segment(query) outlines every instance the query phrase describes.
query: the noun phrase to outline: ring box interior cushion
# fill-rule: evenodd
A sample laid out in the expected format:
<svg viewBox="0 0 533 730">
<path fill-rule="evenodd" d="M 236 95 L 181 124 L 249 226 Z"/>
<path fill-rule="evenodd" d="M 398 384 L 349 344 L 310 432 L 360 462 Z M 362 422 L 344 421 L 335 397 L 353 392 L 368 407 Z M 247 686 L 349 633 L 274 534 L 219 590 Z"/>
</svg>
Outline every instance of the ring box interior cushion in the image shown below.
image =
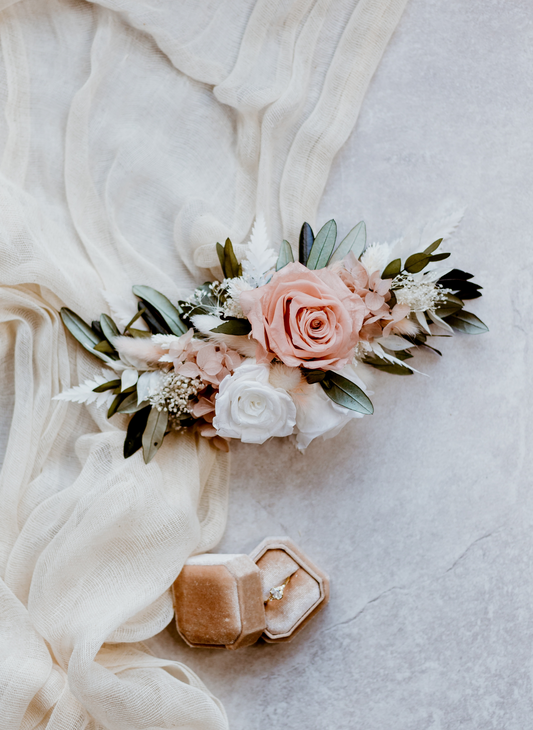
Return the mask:
<svg viewBox="0 0 533 730">
<path fill-rule="evenodd" d="M 174 603 L 178 631 L 187 644 L 194 647 L 235 649 L 255 643 L 261 636 L 269 643 L 290 641 L 294 636 L 329 600 L 329 579 L 289 538 L 266 538 L 249 556 L 242 554 L 235 555 L 209 554 L 195 556 L 188 560 L 174 584 Z M 283 585 L 281 600 L 271 600 L 271 589 Z"/>
</svg>

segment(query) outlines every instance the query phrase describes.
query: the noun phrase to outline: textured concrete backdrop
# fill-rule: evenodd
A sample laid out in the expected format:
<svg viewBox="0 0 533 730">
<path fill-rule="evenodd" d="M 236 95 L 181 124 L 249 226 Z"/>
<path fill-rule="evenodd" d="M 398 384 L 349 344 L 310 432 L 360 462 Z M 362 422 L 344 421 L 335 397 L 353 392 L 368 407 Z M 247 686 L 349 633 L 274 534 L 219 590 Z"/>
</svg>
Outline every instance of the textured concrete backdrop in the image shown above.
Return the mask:
<svg viewBox="0 0 533 730">
<path fill-rule="evenodd" d="M 470 305 L 490 327 L 489 335 L 443 340 L 444 358 L 424 356 L 417 362 L 431 377 L 376 374 L 375 416 L 351 424 L 336 440 L 318 443 L 303 457 L 288 443 L 234 447 L 229 525 L 220 552 L 248 551 L 266 535 L 289 534 L 332 576 L 332 603 L 290 645 L 261 645 L 234 652 L 187 649 L 170 627 L 151 642 L 160 653 L 185 661 L 225 703 L 233 730 L 264 730 L 268 728 L 360 730 L 524 730 L 532 726 L 533 512 L 531 473 L 529 363 L 533 214 L 533 5 L 527 0 L 411 0 L 368 92 L 357 127 L 337 159 L 323 200 L 320 223 L 334 215 L 342 232 L 364 217 L 371 241 L 393 240 L 413 223 L 422 224 L 463 205 L 467 212 L 455 240 L 456 264 L 473 273 L 484 288 L 484 298 Z"/>
</svg>

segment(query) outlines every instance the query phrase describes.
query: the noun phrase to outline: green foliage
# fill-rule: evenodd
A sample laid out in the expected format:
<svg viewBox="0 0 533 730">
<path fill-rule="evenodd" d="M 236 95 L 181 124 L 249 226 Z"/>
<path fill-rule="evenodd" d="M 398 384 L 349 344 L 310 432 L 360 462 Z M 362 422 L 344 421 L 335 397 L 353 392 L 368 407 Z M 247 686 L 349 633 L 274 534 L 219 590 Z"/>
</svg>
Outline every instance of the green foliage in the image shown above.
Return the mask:
<svg viewBox="0 0 533 730">
<path fill-rule="evenodd" d="M 133 415 L 128 424 L 126 436 L 124 443 L 124 458 L 128 458 L 138 451 L 142 446 L 142 437 L 147 424 L 148 417 L 151 410 L 151 406 L 147 406 Z"/>
<path fill-rule="evenodd" d="M 401 271 L 401 258 L 395 259 L 386 266 L 381 275 L 381 279 L 392 279 L 399 275 Z"/>
<path fill-rule="evenodd" d="M 141 300 L 145 308 L 153 314 L 151 310 L 155 310 L 165 323 L 172 334 L 179 336 L 183 334 L 188 330 L 181 319 L 179 310 L 171 303 L 167 297 L 151 287 L 142 285 L 135 285 L 132 289 L 133 293 Z M 146 322 L 146 311 L 144 317 Z"/>
<path fill-rule="evenodd" d="M 433 255 L 429 253 L 424 252 L 422 253 L 417 253 L 410 256 L 406 259 L 404 266 L 405 271 L 412 274 L 421 272 L 431 261 L 438 261 L 446 259 L 452 254 L 448 253 L 445 253 Z"/>
<path fill-rule="evenodd" d="M 279 250 L 278 258 L 276 264 L 276 271 L 278 271 L 285 267 L 288 264 L 294 262 L 294 258 L 292 249 L 288 241 L 283 240 Z"/>
<path fill-rule="evenodd" d="M 337 235 L 337 226 L 335 220 L 330 220 L 319 231 L 316 236 L 310 251 L 306 264 L 309 269 L 314 270 L 326 267 L 334 249 Z"/>
<path fill-rule="evenodd" d="M 351 381 L 338 373 L 333 371 L 326 371 L 326 377 L 320 381 L 320 385 L 331 400 L 340 405 L 354 411 L 367 415 L 373 414 L 374 410 L 372 403 L 361 388 Z"/>
<path fill-rule="evenodd" d="M 242 275 L 242 266 L 238 261 L 235 254 L 231 240 L 227 237 L 224 247 L 219 243 L 216 244 L 216 248 L 221 267 L 225 278 L 234 278 Z"/>
<path fill-rule="evenodd" d="M 365 363 L 379 370 L 390 374 L 403 375 L 412 375 L 413 371 L 409 368 L 398 363 L 393 363 L 374 354 L 370 356 L 367 356 L 364 360 Z"/>
<path fill-rule="evenodd" d="M 475 315 L 463 309 L 455 314 L 447 317 L 445 321 L 454 329 L 467 334 L 480 334 L 489 331 L 487 326 Z"/>
<path fill-rule="evenodd" d="M 299 240 L 299 262 L 304 265 L 306 265 L 314 242 L 314 235 L 310 225 L 305 221 L 301 229 Z"/>
<path fill-rule="evenodd" d="M 330 258 L 329 263 L 330 264 L 340 261 L 345 258 L 348 253 L 353 252 L 358 259 L 366 246 L 366 240 L 367 236 L 365 223 L 362 221 L 355 226 L 354 226 L 345 238 L 340 243 Z"/>
<path fill-rule="evenodd" d="M 163 410 L 159 411 L 155 408 L 151 408 L 142 437 L 142 445 L 144 462 L 148 464 L 154 457 L 161 445 L 168 425 L 168 411 Z"/>
<path fill-rule="evenodd" d="M 121 379 L 115 379 L 110 381 L 109 381 L 100 385 L 93 389 L 93 392 L 99 393 L 104 392 L 108 390 L 114 390 L 121 387 Z"/>
<path fill-rule="evenodd" d="M 107 341 L 94 329 L 88 325 L 74 312 L 67 308 L 63 307 L 60 311 L 61 318 L 65 326 L 68 330 L 83 347 L 97 357 L 105 362 L 111 362 L 115 357 L 101 349 L 97 349 L 103 341 L 108 346 Z"/>
<path fill-rule="evenodd" d="M 237 318 L 229 318 L 222 324 L 211 330 L 211 332 L 224 334 L 241 336 L 249 334 L 252 328 L 250 323 L 247 319 Z"/>
<path fill-rule="evenodd" d="M 142 409 L 149 404 L 145 401 L 138 404 L 138 396 L 136 388 L 135 388 L 134 392 L 130 393 L 121 402 L 117 408 L 117 412 L 121 413 L 132 414 Z"/>
<path fill-rule="evenodd" d="M 111 346 L 115 349 L 113 343 L 115 338 L 120 335 L 120 333 L 117 326 L 111 317 L 103 312 L 100 317 L 100 325 L 104 336 Z"/>
<path fill-rule="evenodd" d="M 442 237 L 431 244 L 425 249 L 423 253 L 427 254 L 431 254 L 438 249 L 443 240 Z"/>
<path fill-rule="evenodd" d="M 469 300 L 481 297 L 481 291 L 482 287 L 471 281 L 473 275 L 458 269 L 454 269 L 439 279 L 438 284 L 445 288 L 451 289 L 461 300 Z"/>
</svg>

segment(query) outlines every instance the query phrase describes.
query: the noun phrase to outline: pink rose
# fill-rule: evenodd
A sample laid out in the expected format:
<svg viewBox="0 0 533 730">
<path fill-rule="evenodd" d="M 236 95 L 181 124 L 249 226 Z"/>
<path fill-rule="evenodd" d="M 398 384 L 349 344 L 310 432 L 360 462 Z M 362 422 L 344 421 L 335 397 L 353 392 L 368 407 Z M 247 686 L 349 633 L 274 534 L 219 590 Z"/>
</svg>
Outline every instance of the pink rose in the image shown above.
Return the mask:
<svg viewBox="0 0 533 730">
<path fill-rule="evenodd" d="M 298 263 L 291 263 L 275 274 L 269 283 L 256 289 L 242 293 L 240 299 L 241 306 L 252 326 L 252 335 L 258 343 L 257 360 L 264 362 L 276 357 L 289 366 L 296 367 L 302 365 L 312 368 L 342 368 L 351 358 L 366 311 L 363 300 L 348 288 L 336 274 L 326 269 L 312 271 Z"/>
</svg>

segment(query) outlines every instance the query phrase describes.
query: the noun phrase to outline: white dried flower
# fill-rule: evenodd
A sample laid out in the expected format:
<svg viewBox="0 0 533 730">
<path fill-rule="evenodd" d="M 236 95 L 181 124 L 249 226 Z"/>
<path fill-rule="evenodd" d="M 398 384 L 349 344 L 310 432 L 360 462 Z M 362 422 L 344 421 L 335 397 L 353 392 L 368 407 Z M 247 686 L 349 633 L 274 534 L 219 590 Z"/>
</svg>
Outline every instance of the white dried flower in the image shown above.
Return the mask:
<svg viewBox="0 0 533 730">
<path fill-rule="evenodd" d="M 373 243 L 367 247 L 361 257 L 360 261 L 366 270 L 369 276 L 376 271 L 382 271 L 389 262 L 391 253 L 391 246 L 388 244 Z"/>
<path fill-rule="evenodd" d="M 446 302 L 446 295 L 451 291 L 442 287 L 427 278 L 417 278 L 411 274 L 403 273 L 398 276 L 393 280 L 392 287 L 395 293 L 398 304 L 405 304 L 409 306 L 412 312 L 424 312 L 433 309 L 437 304 Z"/>
</svg>

